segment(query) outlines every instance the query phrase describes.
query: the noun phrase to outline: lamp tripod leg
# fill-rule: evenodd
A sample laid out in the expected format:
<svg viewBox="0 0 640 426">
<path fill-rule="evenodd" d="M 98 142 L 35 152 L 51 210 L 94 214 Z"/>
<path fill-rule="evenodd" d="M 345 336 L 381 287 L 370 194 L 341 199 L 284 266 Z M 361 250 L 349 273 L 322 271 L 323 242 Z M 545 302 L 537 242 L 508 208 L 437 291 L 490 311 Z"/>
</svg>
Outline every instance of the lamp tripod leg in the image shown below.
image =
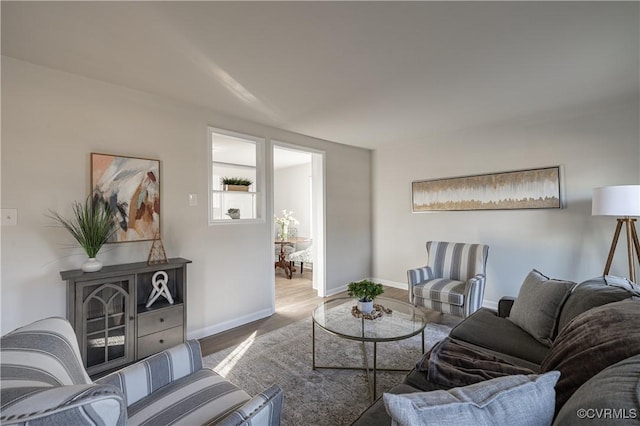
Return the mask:
<svg viewBox="0 0 640 426">
<path fill-rule="evenodd" d="M 607 275 L 609 273 L 617 244 L 621 230 L 624 219 L 617 219 L 617 224 L 613 239 L 611 246 L 606 264 L 603 275 Z"/>
<path fill-rule="evenodd" d="M 629 278 L 635 283 L 635 272 L 632 266 L 634 264 L 633 253 L 633 248 L 635 248 L 636 256 L 640 265 L 640 241 L 639 241 L 635 225 L 636 219 L 630 219 L 628 223 L 628 232 L 630 231 L 631 235 L 628 239 L 629 248 L 628 250 L 630 269 L 632 271 L 632 277 Z M 631 247 L 631 239 L 633 242 L 633 247 Z"/>
<path fill-rule="evenodd" d="M 628 261 L 630 277 L 629 277 L 632 282 L 635 282 L 635 267 L 633 255 L 632 236 L 632 224 L 631 220 L 627 218 L 625 221 L 626 229 L 627 248 L 628 254 Z"/>
</svg>

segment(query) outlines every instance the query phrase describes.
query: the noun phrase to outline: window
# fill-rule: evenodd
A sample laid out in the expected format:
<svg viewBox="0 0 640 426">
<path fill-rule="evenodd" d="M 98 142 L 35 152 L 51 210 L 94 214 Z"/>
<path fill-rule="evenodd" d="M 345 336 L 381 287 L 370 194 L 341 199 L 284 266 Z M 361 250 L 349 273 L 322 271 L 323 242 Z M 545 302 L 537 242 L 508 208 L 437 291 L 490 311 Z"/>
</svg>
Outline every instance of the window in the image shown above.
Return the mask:
<svg viewBox="0 0 640 426">
<path fill-rule="evenodd" d="M 261 220 L 263 216 L 262 210 L 264 203 L 263 179 L 264 181 L 263 165 L 264 139 L 213 128 L 209 128 L 210 164 L 210 178 L 209 223 L 236 223 L 251 220 Z"/>
</svg>

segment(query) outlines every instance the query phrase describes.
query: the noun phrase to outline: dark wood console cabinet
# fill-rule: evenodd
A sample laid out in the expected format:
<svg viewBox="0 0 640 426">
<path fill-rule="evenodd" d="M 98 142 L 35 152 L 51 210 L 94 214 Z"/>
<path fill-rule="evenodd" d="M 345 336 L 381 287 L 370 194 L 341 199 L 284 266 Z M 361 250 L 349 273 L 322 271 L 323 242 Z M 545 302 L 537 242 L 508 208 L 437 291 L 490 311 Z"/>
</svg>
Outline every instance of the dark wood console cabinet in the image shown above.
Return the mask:
<svg viewBox="0 0 640 426">
<path fill-rule="evenodd" d="M 67 282 L 67 317 L 76 333 L 84 365 L 89 375 L 100 373 L 138 360 L 168 348 L 184 341 L 186 336 L 187 266 L 192 261 L 182 258 L 172 258 L 165 264 L 149 265 L 145 262 L 105 266 L 99 272 L 86 273 L 80 270 L 61 271 L 61 278 Z M 172 305 L 161 295 L 149 308 L 145 306 L 153 288 L 152 277 L 157 271 L 163 271 L 168 275 L 167 285 L 174 300 Z"/>
</svg>

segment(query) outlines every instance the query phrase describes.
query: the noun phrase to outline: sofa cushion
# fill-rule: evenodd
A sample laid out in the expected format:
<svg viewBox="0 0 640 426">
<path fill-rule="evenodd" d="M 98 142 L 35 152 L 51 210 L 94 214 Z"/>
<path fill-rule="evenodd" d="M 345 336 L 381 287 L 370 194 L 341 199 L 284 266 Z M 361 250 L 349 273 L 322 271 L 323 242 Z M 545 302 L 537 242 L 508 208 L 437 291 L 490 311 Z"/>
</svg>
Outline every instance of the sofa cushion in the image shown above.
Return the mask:
<svg viewBox="0 0 640 426">
<path fill-rule="evenodd" d="M 508 319 L 526 331 L 543 344 L 550 346 L 553 338 L 556 333 L 557 321 L 563 305 L 575 283 L 570 281 L 551 279 L 535 269 L 528 274 L 523 283 L 509 315 Z"/>
<path fill-rule="evenodd" d="M 432 300 L 459 306 L 464 305 L 464 292 L 466 284 L 465 282 L 442 278 L 435 278 L 418 285 L 414 286 L 412 290 L 415 297 L 419 298 Z"/>
<path fill-rule="evenodd" d="M 573 289 L 563 308 L 558 321 L 558 331 L 563 329 L 574 317 L 594 307 L 605 305 L 605 304 L 627 299 L 633 296 L 640 296 L 640 288 L 625 278 L 606 275 L 607 276 L 596 277 L 581 283 Z"/>
<path fill-rule="evenodd" d="M 251 399 L 247 393 L 229 382 L 210 369 L 202 369 L 194 373 L 174 381 L 128 407 L 128 426 L 141 425 L 153 426 L 158 425 L 187 424 L 188 425 L 216 423 Z"/>
<path fill-rule="evenodd" d="M 640 353 L 640 301 L 628 299 L 594 308 L 575 317 L 560 333 L 551 348 L 549 353 L 541 365 L 541 372 L 556 370 L 560 371 L 562 375 L 556 386 L 557 395 L 556 400 L 556 409 L 560 409 L 576 390 L 592 377 L 607 367 L 622 360 Z"/>
<path fill-rule="evenodd" d="M 360 415 L 357 420 L 350 425 L 353 426 L 388 426 L 391 424 L 392 420 L 387 412 L 384 404 L 383 397 L 380 397 L 362 413 Z M 387 391 L 387 393 L 396 394 L 406 394 L 416 392 L 420 392 L 420 389 L 404 384 L 400 384 Z"/>
<path fill-rule="evenodd" d="M 423 371 L 413 368 L 405 377 L 403 381 L 404 384 L 411 386 L 421 391 L 426 392 L 436 390 L 445 390 L 450 388 L 433 382 L 429 381 L 427 376 L 427 372 Z"/>
<path fill-rule="evenodd" d="M 514 364 L 532 368 L 530 362 L 538 366 L 549 352 L 549 347 L 536 340 L 528 333 L 512 322 L 505 318 L 498 317 L 494 311 L 482 308 L 455 326 L 449 334 L 453 338 L 518 359 L 504 358 Z M 516 359 L 526 360 L 525 365 Z"/>
<path fill-rule="evenodd" d="M 536 373 L 537 369 L 533 370 L 516 365 L 504 360 L 502 356 L 497 356 L 473 345 L 447 337 L 436 345 L 417 362 L 416 369 L 422 371 L 426 371 L 428 380 L 447 388 L 464 386 L 500 377 L 514 375 L 528 375 Z"/>
<path fill-rule="evenodd" d="M 637 425 L 640 417 L 640 354 L 619 362 L 605 369 L 590 379 L 578 389 L 562 408 L 555 419 L 554 426 L 590 425 L 601 425 L 607 420 L 616 425 Z"/>
<path fill-rule="evenodd" d="M 525 425 L 549 425 L 553 419 L 555 395 L 554 387 L 561 373 L 551 372 L 544 375 L 517 375 L 507 376 L 445 391 L 422 392 L 402 395 L 383 394 L 384 402 L 388 412 L 397 424 L 403 426 L 412 426 L 427 425 L 431 426 L 459 424 L 464 425 L 494 425 L 498 424 Z"/>
</svg>

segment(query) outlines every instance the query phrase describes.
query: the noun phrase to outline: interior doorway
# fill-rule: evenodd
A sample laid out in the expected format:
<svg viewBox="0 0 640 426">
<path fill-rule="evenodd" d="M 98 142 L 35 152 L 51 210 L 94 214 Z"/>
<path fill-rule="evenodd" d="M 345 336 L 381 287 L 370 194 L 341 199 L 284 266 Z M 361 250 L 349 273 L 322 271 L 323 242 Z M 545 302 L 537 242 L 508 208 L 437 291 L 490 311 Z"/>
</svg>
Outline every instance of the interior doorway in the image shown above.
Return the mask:
<svg viewBox="0 0 640 426">
<path fill-rule="evenodd" d="M 301 289 L 306 286 L 314 291 L 308 293 L 323 297 L 326 293 L 324 250 L 325 245 L 324 180 L 324 153 L 304 147 L 274 141 L 272 154 L 273 164 L 272 170 L 273 194 L 272 206 L 275 216 L 282 217 L 284 209 L 291 213 L 298 223 L 289 225 L 295 229 L 296 244 L 290 250 L 293 258 L 308 260 L 310 255 L 310 261 L 296 261 L 290 279 L 284 270 L 276 268 L 275 287 L 282 286 L 288 292 L 290 287 Z M 277 239 L 280 234 L 280 227 L 274 224 L 273 238 Z M 276 287 L 276 298 L 281 291 Z"/>
</svg>

